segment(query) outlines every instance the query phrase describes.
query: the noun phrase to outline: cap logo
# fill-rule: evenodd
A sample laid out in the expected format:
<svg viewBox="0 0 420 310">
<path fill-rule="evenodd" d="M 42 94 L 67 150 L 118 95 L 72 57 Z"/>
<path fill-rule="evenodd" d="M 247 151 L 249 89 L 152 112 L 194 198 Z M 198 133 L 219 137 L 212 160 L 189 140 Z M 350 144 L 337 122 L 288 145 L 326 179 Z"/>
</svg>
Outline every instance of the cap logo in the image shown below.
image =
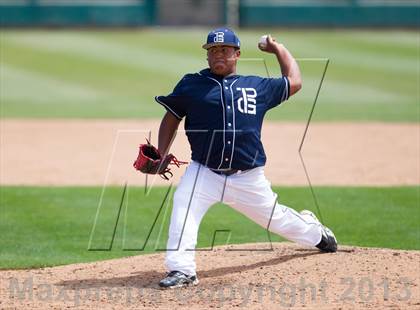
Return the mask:
<svg viewBox="0 0 420 310">
<path fill-rule="evenodd" d="M 214 40 L 215 44 L 217 42 L 224 43 L 224 32 L 216 32 L 215 35 Z"/>
</svg>

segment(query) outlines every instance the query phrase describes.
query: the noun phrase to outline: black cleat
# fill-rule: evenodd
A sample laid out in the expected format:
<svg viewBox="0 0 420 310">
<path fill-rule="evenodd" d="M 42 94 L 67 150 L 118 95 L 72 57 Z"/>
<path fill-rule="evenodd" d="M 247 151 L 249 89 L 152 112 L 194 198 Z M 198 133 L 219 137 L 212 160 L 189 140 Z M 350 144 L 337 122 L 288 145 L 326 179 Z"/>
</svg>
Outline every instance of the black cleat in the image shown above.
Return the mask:
<svg viewBox="0 0 420 310">
<path fill-rule="evenodd" d="M 168 273 L 166 277 L 159 282 L 159 286 L 163 288 L 176 288 L 193 285 L 198 285 L 199 282 L 197 277 L 195 276 L 189 276 L 179 271 L 172 271 Z"/>
<path fill-rule="evenodd" d="M 323 252 L 332 253 L 337 251 L 337 241 L 333 233 L 330 229 L 325 226 L 322 226 L 322 237 L 320 243 L 315 246 Z"/>
<path fill-rule="evenodd" d="M 306 210 L 304 210 L 299 213 L 303 215 L 308 215 L 312 217 L 318 222 L 320 223 L 322 230 L 322 236 L 321 241 L 315 246 L 323 252 L 332 253 L 337 251 L 337 241 L 335 236 L 333 232 L 327 227 L 321 224 L 315 214 L 310 211 Z"/>
</svg>

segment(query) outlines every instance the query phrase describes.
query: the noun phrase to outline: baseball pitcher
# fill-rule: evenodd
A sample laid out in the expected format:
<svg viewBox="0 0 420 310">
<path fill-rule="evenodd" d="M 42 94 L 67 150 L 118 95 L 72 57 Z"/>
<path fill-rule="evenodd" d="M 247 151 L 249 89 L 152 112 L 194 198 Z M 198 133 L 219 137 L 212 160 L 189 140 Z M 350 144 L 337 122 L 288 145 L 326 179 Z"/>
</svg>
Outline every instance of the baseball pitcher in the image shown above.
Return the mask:
<svg viewBox="0 0 420 310">
<path fill-rule="evenodd" d="M 265 113 L 286 100 L 300 90 L 302 84 L 300 71 L 297 62 L 286 48 L 270 36 L 265 37 L 266 42 L 259 42 L 260 50 L 276 55 L 283 76 L 276 78 L 267 78 L 255 76 L 243 76 L 236 73 L 237 62 L 241 54 L 239 37 L 231 30 L 223 27 L 210 32 L 203 47 L 207 52 L 208 68 L 196 73 L 186 74 L 178 83 L 171 94 L 154 98 L 167 110 L 161 122 L 159 132 L 156 164 L 160 168 L 153 171 L 164 172 L 173 155 L 168 153 L 180 121 L 185 117 L 185 129 L 191 149 L 191 162 L 181 180 L 174 195 L 166 257 L 167 276 L 158 284 L 165 289 L 198 284 L 195 260 L 195 249 L 200 222 L 210 206 L 218 202 L 226 203 L 263 227 L 290 240 L 305 246 L 315 246 L 324 252 L 335 252 L 337 248 L 337 241 L 331 230 L 321 224 L 314 214 L 309 211 L 298 212 L 276 202 L 277 198 L 264 174 L 264 168 L 266 157 L 261 140 L 261 129 Z"/>
</svg>

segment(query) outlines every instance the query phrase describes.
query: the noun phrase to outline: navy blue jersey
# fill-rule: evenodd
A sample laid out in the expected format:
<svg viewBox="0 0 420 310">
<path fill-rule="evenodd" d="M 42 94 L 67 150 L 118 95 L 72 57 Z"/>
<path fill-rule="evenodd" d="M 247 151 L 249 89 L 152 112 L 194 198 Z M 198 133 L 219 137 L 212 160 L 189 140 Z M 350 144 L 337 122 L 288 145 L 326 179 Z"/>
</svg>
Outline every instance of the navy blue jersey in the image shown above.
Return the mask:
<svg viewBox="0 0 420 310">
<path fill-rule="evenodd" d="M 185 75 L 176 86 L 171 94 L 167 96 L 155 96 L 156 101 L 162 105 L 179 120 L 185 117 L 185 129 L 191 148 L 193 160 L 213 169 L 232 169 L 245 170 L 264 165 L 267 160 L 261 140 L 261 129 L 264 116 L 267 111 L 288 99 L 290 91 L 290 85 L 287 77 L 275 78 L 265 78 L 253 76 L 230 75 L 225 78 L 211 73 L 208 68 L 198 73 Z"/>
</svg>

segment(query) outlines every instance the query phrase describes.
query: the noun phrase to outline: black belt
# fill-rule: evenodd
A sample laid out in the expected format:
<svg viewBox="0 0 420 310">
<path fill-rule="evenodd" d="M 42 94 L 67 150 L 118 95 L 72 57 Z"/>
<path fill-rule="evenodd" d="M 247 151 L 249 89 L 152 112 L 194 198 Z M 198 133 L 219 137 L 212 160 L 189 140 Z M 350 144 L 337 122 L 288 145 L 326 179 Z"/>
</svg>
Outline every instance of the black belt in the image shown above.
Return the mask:
<svg viewBox="0 0 420 310">
<path fill-rule="evenodd" d="M 236 169 L 223 170 L 209 169 L 213 172 L 217 174 L 222 175 L 229 176 L 237 173 L 242 170 Z"/>
</svg>

